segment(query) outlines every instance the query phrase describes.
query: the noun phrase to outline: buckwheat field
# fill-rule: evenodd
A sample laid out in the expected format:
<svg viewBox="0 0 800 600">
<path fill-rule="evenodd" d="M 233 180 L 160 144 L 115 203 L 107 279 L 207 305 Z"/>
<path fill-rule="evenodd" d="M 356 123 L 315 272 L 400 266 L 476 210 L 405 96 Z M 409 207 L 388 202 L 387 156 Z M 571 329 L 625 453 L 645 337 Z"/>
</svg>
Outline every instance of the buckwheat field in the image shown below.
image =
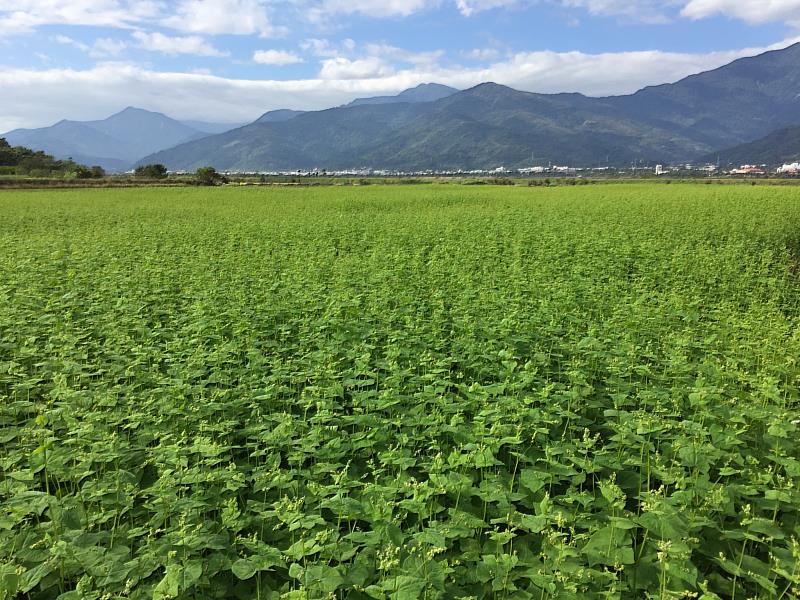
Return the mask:
<svg viewBox="0 0 800 600">
<path fill-rule="evenodd" d="M 800 201 L 796 188 L 686 184 L 526 188 L 443 185 L 304 188 L 87 190 L 0 193 L 0 599 L 396 599 L 790 599 L 800 597 Z"/>
</svg>

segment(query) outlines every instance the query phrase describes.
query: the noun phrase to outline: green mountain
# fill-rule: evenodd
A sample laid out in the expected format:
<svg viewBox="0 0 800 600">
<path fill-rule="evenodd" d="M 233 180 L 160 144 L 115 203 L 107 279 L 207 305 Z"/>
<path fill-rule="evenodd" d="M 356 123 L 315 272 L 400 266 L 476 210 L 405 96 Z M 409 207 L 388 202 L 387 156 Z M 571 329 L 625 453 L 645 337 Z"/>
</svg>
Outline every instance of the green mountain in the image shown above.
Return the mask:
<svg viewBox="0 0 800 600">
<path fill-rule="evenodd" d="M 235 125 L 226 126 L 219 124 L 197 122 L 190 124 L 180 122 L 158 113 L 130 107 L 104 120 L 82 122 L 63 120 L 50 127 L 35 129 L 18 129 L 3 135 L 11 144 L 24 146 L 49 153 L 60 159 L 71 159 L 86 164 L 99 165 L 110 171 L 127 170 L 140 158 L 154 152 L 229 129 Z"/>
<path fill-rule="evenodd" d="M 739 145 L 704 157 L 709 162 L 716 162 L 718 159 L 721 165 L 736 165 L 751 164 L 777 166 L 788 164 L 800 161 L 800 125 L 781 129 L 755 141 Z"/>
<path fill-rule="evenodd" d="M 161 162 L 173 169 L 193 169 L 208 164 L 224 170 L 286 170 L 319 168 L 336 169 L 363 167 L 410 170 L 520 167 L 551 162 L 581 166 L 629 164 L 633 161 L 680 162 L 696 159 L 722 148 L 752 140 L 797 121 L 800 108 L 800 43 L 785 49 L 735 61 L 729 65 L 670 84 L 646 88 L 629 96 L 592 98 L 577 94 L 532 94 L 489 83 L 427 102 L 358 103 L 325 111 L 307 112 L 279 122 L 258 122 L 230 132 L 190 142 L 149 156 L 141 162 Z"/>
</svg>

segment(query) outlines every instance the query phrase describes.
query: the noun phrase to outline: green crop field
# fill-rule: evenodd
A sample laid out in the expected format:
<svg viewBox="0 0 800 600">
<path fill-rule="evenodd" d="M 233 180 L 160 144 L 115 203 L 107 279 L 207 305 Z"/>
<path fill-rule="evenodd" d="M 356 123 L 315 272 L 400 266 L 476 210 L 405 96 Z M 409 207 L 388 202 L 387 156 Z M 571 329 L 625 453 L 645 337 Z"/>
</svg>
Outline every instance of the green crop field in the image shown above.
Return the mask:
<svg viewBox="0 0 800 600">
<path fill-rule="evenodd" d="M 429 186 L 286 189 L 138 189 L 0 193 L 0 599 L 341 598 L 669 599 L 786 600 L 800 597 L 800 201 L 795 188 L 619 185 L 552 188 Z"/>
</svg>

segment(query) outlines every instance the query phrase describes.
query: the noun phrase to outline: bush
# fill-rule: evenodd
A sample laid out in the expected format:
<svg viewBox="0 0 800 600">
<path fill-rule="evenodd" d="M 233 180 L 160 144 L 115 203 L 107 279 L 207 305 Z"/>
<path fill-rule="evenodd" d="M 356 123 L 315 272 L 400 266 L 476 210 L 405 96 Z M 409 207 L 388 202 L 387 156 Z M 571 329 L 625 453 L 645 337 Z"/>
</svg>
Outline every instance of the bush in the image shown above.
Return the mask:
<svg viewBox="0 0 800 600">
<path fill-rule="evenodd" d="M 209 186 L 219 185 L 221 184 L 228 183 L 228 179 L 223 175 L 217 172 L 215 168 L 210 166 L 208 167 L 202 167 L 198 169 L 195 174 L 195 179 L 200 185 Z"/>
<path fill-rule="evenodd" d="M 140 178 L 155 179 L 163 179 L 167 177 L 167 168 L 162 164 L 150 164 L 137 167 L 134 172 L 135 176 Z"/>
</svg>

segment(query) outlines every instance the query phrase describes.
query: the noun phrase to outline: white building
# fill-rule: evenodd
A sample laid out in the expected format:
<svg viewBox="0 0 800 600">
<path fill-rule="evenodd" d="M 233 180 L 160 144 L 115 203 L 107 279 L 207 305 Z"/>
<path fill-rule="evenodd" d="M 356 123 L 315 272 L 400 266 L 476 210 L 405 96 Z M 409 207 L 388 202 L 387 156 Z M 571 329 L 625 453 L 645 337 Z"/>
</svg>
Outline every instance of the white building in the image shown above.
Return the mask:
<svg viewBox="0 0 800 600">
<path fill-rule="evenodd" d="M 777 174 L 788 174 L 795 175 L 800 174 L 800 162 L 793 163 L 784 165 L 777 170 Z"/>
</svg>

